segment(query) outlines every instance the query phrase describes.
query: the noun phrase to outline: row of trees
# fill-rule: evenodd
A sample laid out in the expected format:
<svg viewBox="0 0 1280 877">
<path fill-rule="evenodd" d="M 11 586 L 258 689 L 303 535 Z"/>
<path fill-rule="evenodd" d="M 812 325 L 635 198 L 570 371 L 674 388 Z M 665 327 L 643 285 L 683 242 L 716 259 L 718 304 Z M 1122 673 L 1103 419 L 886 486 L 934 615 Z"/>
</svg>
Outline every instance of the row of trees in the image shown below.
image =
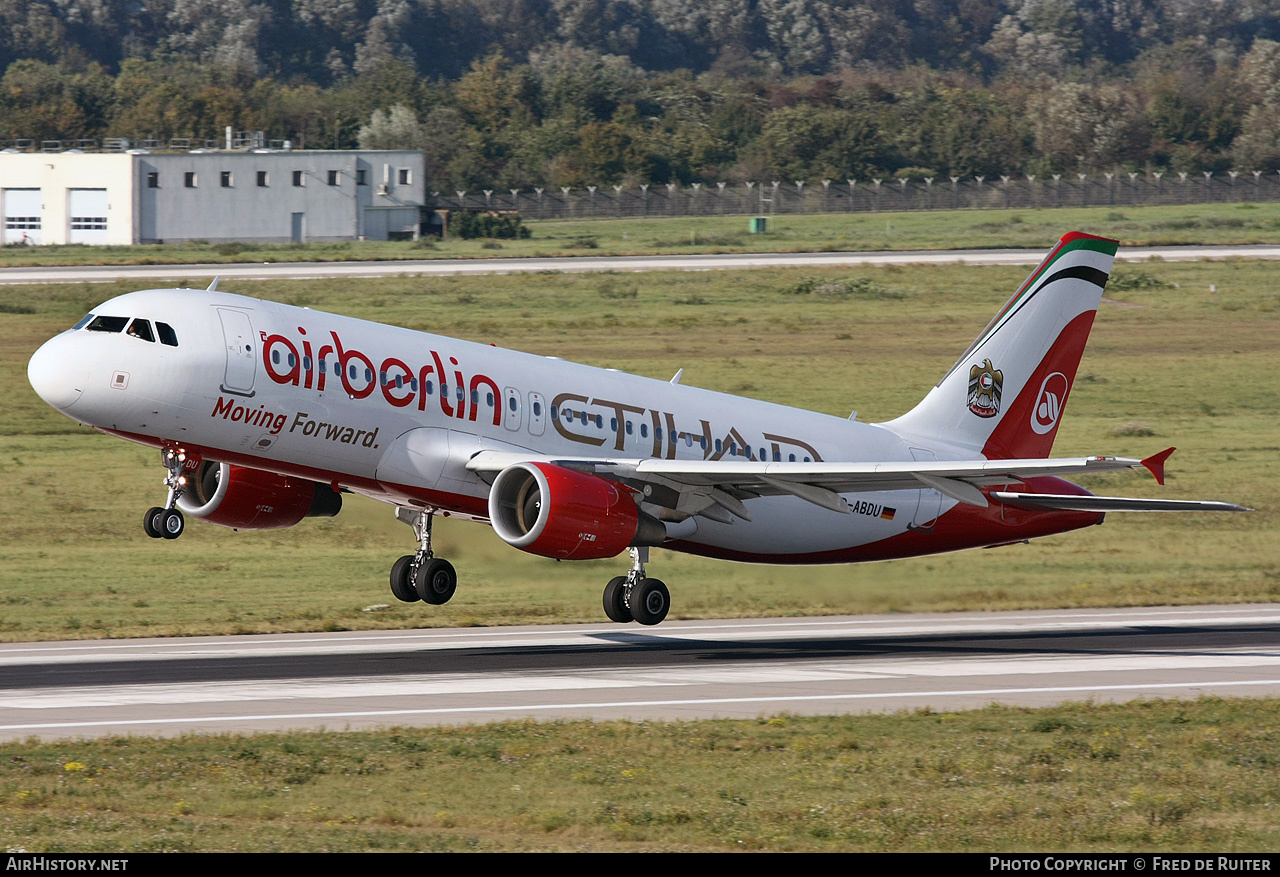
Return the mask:
<svg viewBox="0 0 1280 877">
<path fill-rule="evenodd" d="M 824 75 L 864 63 L 897 68 L 911 63 L 988 75 L 1010 65 L 1022 72 L 1057 72 L 1072 66 L 1125 65 L 1153 47 L 1195 38 L 1240 47 L 1258 37 L 1280 39 L 1276 0 L 799 0 L 319 0 L 0 0 L 0 70 L 17 59 L 100 63 L 114 70 L 127 58 L 172 52 L 241 79 L 304 77 L 324 87 L 349 74 L 367 75 L 389 60 L 409 61 L 423 75 L 453 79 L 496 47 L 519 63 L 561 46 L 620 57 L 645 70 L 711 70 L 758 75 Z"/>
<path fill-rule="evenodd" d="M 776 0 L 282 0 L 267 4 L 238 0 L 0 0 L 0 58 L 12 57 L 0 82 L 0 139 L 218 138 L 227 125 L 311 148 L 423 148 L 430 187 L 437 189 L 693 181 L 995 174 L 1154 167 L 1185 171 L 1280 169 L 1280 45 L 1264 36 L 1280 29 L 1280 0 L 881 0 L 877 3 Z"/>
</svg>

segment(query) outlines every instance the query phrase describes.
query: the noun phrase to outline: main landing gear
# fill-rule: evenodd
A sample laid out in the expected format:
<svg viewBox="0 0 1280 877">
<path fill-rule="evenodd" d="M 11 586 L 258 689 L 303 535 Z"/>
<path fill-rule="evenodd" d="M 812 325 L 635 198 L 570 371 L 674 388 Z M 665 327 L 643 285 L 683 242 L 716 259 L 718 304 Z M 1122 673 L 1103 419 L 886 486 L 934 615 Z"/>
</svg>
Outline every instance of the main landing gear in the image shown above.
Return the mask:
<svg viewBox="0 0 1280 877">
<path fill-rule="evenodd" d="M 670 607 L 670 596 L 666 585 L 660 580 L 646 577 L 644 564 L 648 562 L 648 547 L 633 547 L 629 549 L 633 566 L 627 575 L 613 578 L 604 588 L 603 601 L 604 611 L 611 621 L 622 623 L 636 622 L 646 625 L 657 625 L 665 619 Z"/>
<path fill-rule="evenodd" d="M 457 575 L 452 565 L 446 560 L 435 557 L 431 549 L 432 512 L 397 508 L 396 517 L 412 526 L 420 544 L 419 550 L 413 555 L 406 555 L 397 560 L 391 569 L 390 578 L 391 591 L 396 598 L 404 602 L 416 602 L 420 600 L 429 604 L 439 605 L 448 602 L 455 592 L 457 585 Z"/>
<path fill-rule="evenodd" d="M 184 532 L 185 522 L 182 512 L 175 507 L 188 481 L 184 471 L 190 458 L 184 450 L 173 448 L 164 448 L 161 454 L 162 464 L 169 470 L 164 483 L 169 490 L 164 507 L 153 507 L 144 512 L 143 527 L 147 535 L 153 538 L 176 539 Z"/>
</svg>

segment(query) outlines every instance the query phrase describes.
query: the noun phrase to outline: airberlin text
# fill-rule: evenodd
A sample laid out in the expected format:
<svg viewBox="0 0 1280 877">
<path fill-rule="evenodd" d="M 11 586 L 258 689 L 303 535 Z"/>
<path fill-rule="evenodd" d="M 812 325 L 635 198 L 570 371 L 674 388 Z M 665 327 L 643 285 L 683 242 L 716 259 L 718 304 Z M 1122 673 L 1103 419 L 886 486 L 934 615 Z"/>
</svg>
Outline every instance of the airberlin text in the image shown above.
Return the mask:
<svg viewBox="0 0 1280 877">
<path fill-rule="evenodd" d="M 480 387 L 487 387 L 486 398 L 495 399 L 501 394 L 496 382 L 486 375 L 476 374 L 467 381 L 456 357 L 447 357 L 449 366 L 445 367 L 443 355 L 434 350 L 428 351 L 431 361 L 416 370 L 398 358 L 386 357 L 376 368 L 372 359 L 357 349 L 345 347 L 336 331 L 314 351 L 305 329 L 299 325 L 300 345 L 279 334 L 261 333 L 263 363 L 268 376 L 276 383 L 324 391 L 329 380 L 337 380 L 344 392 L 354 399 L 368 398 L 378 387 L 386 402 L 400 409 L 416 404 L 417 411 L 425 411 L 430 397 L 435 397 L 445 416 L 476 421 L 479 411 L 478 399 Z M 493 404 L 492 420 L 494 427 L 501 424 L 501 407 Z M 450 387 L 455 388 L 454 400 L 450 401 Z M 473 402 L 468 411 L 468 398 Z"/>
</svg>

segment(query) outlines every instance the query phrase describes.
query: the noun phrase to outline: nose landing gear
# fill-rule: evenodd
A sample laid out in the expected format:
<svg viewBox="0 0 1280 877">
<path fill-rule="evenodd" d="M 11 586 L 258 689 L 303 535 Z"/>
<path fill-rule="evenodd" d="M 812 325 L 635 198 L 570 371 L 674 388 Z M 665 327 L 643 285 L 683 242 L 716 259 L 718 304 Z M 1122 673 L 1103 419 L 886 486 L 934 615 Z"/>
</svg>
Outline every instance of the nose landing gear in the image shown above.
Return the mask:
<svg viewBox="0 0 1280 877">
<path fill-rule="evenodd" d="M 406 555 L 398 559 L 392 567 L 390 578 L 391 591 L 396 598 L 404 602 L 416 602 L 420 600 L 429 604 L 440 605 L 449 601 L 456 591 L 457 576 L 453 566 L 446 560 L 434 556 L 431 547 L 432 512 L 415 510 L 397 507 L 396 518 L 411 525 L 420 544 L 419 550 L 413 555 Z"/>
<path fill-rule="evenodd" d="M 188 477 L 184 470 L 199 466 L 200 459 L 198 455 L 187 453 L 183 448 L 167 447 L 161 453 L 162 463 L 168 471 L 164 483 L 169 490 L 164 507 L 153 507 L 144 512 L 143 529 L 150 538 L 177 539 L 185 530 L 185 518 L 175 506 L 185 488 Z"/>
<path fill-rule="evenodd" d="M 629 551 L 632 561 L 632 567 L 627 576 L 614 577 L 605 587 L 603 598 L 603 608 L 608 618 L 614 622 L 627 623 L 634 621 L 649 626 L 661 623 L 667 615 L 670 607 L 670 597 L 668 589 L 661 580 L 645 577 L 645 564 L 648 560 L 648 547 L 631 547 Z"/>
</svg>

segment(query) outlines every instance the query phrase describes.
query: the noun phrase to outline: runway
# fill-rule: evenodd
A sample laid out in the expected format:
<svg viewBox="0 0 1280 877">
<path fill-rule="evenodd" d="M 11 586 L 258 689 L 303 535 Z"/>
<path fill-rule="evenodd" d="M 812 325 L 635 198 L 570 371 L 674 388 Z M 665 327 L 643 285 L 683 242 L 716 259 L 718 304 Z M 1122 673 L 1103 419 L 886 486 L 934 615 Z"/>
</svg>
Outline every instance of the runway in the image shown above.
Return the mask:
<svg viewBox="0 0 1280 877">
<path fill-rule="evenodd" d="M 0 285 L 11 284 L 135 281 L 144 284 L 209 281 L 217 275 L 225 279 L 283 279 L 360 278 L 401 275 L 461 275 L 551 272 L 749 269 L 763 267 L 838 267 L 921 264 L 1038 265 L 1048 250 L 1048 241 L 1044 248 L 1020 250 L 977 249 L 967 250 L 733 254 L 670 256 L 626 256 L 382 261 L 370 262 L 304 262 L 115 266 L 0 268 Z M 1167 261 L 1238 258 L 1253 259 L 1280 259 L 1280 246 L 1272 245 L 1121 247 L 1117 261 L 1142 261 L 1155 258 Z"/>
<path fill-rule="evenodd" d="M 680 720 L 777 714 L 841 714 L 911 709 L 958 710 L 993 703 L 1044 706 L 1066 701 L 1280 695 L 1280 604 L 667 622 L 656 629 L 611 624 L 322 633 L 290 635 L 0 644 L 0 739 L 246 732 L 294 729 L 348 729 L 557 718 Z"/>
</svg>

